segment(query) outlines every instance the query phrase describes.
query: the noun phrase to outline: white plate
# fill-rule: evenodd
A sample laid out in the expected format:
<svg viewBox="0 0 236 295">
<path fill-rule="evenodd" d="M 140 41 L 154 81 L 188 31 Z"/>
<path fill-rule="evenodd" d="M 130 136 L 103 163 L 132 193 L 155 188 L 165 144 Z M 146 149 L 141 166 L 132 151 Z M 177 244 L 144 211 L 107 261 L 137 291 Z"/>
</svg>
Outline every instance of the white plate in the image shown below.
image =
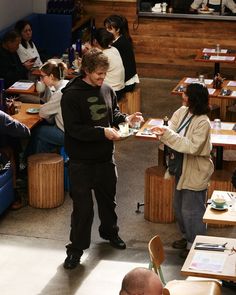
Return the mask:
<svg viewBox="0 0 236 295">
<path fill-rule="evenodd" d="M 30 108 L 26 110 L 26 112 L 31 114 L 35 114 L 39 113 L 39 108 Z"/>
<path fill-rule="evenodd" d="M 203 14 L 211 14 L 215 11 L 214 10 L 213 8 L 208 8 L 208 10 L 206 10 L 198 9 L 198 13 Z"/>
<path fill-rule="evenodd" d="M 121 133 L 118 129 L 118 132 L 121 138 L 124 139 L 134 134 L 133 130 L 129 130 L 129 134 L 125 135 L 121 134 Z"/>
<path fill-rule="evenodd" d="M 212 202 L 211 207 L 212 209 L 220 211 L 227 210 L 228 209 L 228 205 L 226 203 L 222 208 L 218 207 L 215 207 L 217 206 L 213 203 Z"/>
</svg>

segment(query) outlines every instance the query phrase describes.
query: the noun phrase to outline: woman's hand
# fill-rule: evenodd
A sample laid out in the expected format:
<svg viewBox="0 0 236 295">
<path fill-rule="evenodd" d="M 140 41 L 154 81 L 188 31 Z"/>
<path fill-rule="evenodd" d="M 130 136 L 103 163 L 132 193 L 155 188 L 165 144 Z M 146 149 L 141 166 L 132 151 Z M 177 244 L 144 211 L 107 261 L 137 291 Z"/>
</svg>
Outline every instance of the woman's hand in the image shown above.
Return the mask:
<svg viewBox="0 0 236 295">
<path fill-rule="evenodd" d="M 162 136 L 164 134 L 165 130 L 165 128 L 160 127 L 156 126 L 155 127 L 151 127 L 150 130 L 157 136 Z"/>
</svg>

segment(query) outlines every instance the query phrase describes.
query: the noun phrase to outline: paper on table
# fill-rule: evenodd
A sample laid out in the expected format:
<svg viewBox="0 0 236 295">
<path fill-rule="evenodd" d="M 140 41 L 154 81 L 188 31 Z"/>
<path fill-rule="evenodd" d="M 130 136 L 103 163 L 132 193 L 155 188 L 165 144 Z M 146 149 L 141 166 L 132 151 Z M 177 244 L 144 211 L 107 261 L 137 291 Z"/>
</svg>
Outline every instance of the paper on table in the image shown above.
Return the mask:
<svg viewBox="0 0 236 295">
<path fill-rule="evenodd" d="M 236 145 L 236 136 L 232 135 L 227 135 L 215 134 L 211 134 L 211 142 L 214 144 L 227 144 L 225 143 L 229 144 Z"/>
<path fill-rule="evenodd" d="M 203 53 L 214 53 L 217 51 L 215 49 L 209 48 L 204 48 L 203 51 Z M 222 49 L 221 48 L 220 53 L 227 53 L 228 50 L 226 49 Z"/>
<path fill-rule="evenodd" d="M 214 60 L 225 61 L 231 61 L 235 60 L 235 57 L 233 56 L 212 56 L 214 55 L 210 56 L 210 60 Z"/>
<path fill-rule="evenodd" d="M 208 92 L 211 96 L 215 91 L 215 89 L 213 88 L 208 88 Z"/>
<path fill-rule="evenodd" d="M 236 91 L 232 91 L 230 95 L 231 96 L 236 96 Z"/>
<path fill-rule="evenodd" d="M 227 254 L 223 253 L 202 252 L 201 253 L 196 252 L 189 267 L 191 269 L 206 271 L 212 272 L 216 272 L 218 273 L 223 271 L 224 265 L 226 260 Z"/>
<path fill-rule="evenodd" d="M 159 126 L 163 126 L 163 120 L 159 119 L 160 120 L 156 119 L 151 119 L 148 124 L 148 125 Z"/>
<path fill-rule="evenodd" d="M 9 88 L 12 89 L 26 90 L 31 89 L 29 88 L 35 84 L 32 82 L 16 82 Z"/>
<path fill-rule="evenodd" d="M 193 83 L 199 82 L 199 79 L 197 78 L 186 78 L 184 82 L 188 84 Z M 204 79 L 204 83 L 207 85 L 211 84 L 213 81 L 213 79 Z"/>
<path fill-rule="evenodd" d="M 236 87 L 236 81 L 229 81 L 227 85 L 228 86 L 232 86 Z"/>
</svg>

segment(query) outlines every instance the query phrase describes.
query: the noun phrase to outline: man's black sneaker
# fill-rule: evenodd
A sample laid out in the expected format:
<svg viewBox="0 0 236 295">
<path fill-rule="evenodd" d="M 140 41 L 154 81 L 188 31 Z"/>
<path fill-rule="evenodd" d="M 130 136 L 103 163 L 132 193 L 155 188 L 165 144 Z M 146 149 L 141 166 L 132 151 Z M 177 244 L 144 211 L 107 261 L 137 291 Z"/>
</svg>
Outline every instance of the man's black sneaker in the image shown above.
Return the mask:
<svg viewBox="0 0 236 295">
<path fill-rule="evenodd" d="M 80 257 L 82 256 L 78 256 L 73 254 L 68 254 L 64 262 L 63 267 L 66 269 L 73 269 L 77 267 L 77 266 L 80 262 Z"/>
<path fill-rule="evenodd" d="M 124 241 L 123 241 L 118 235 L 114 237 L 109 239 L 110 243 L 111 246 L 118 249 L 126 249 L 126 245 Z"/>
<path fill-rule="evenodd" d="M 176 249 L 185 249 L 187 246 L 187 240 L 183 238 L 182 239 L 175 241 L 172 243 L 172 247 Z"/>
</svg>

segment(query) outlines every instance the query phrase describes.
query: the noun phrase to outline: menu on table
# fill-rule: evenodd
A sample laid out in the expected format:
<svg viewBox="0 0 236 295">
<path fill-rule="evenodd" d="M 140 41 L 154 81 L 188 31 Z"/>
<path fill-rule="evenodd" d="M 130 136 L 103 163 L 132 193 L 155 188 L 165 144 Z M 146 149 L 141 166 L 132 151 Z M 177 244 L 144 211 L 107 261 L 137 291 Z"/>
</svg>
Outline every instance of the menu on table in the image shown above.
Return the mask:
<svg viewBox="0 0 236 295">
<path fill-rule="evenodd" d="M 216 53 L 216 49 L 208 48 L 204 48 L 202 52 L 205 53 Z M 226 53 L 229 51 L 226 49 L 222 49 L 221 48 L 220 53 Z"/>
<path fill-rule="evenodd" d="M 212 251 L 206 252 L 200 252 L 203 250 L 199 250 L 201 251 L 195 253 L 193 257 L 192 261 L 189 267 L 191 269 L 205 271 L 212 272 L 216 272 L 218 273 L 223 271 L 224 266 L 226 259 L 228 255 L 224 253 L 212 253 Z"/>
<path fill-rule="evenodd" d="M 221 61 L 234 61 L 235 59 L 235 57 L 233 56 L 223 56 L 215 55 L 217 56 L 213 55 L 208 59 L 212 60 Z"/>
<path fill-rule="evenodd" d="M 24 90 L 28 90 L 35 84 L 32 82 L 23 82 L 17 81 L 19 82 L 15 82 L 11 87 L 10 85 L 9 89 L 15 89 Z"/>
</svg>

